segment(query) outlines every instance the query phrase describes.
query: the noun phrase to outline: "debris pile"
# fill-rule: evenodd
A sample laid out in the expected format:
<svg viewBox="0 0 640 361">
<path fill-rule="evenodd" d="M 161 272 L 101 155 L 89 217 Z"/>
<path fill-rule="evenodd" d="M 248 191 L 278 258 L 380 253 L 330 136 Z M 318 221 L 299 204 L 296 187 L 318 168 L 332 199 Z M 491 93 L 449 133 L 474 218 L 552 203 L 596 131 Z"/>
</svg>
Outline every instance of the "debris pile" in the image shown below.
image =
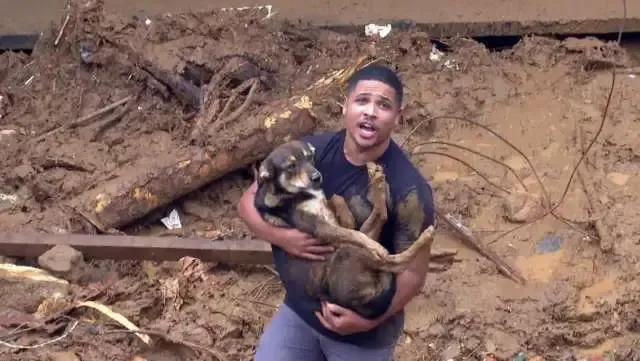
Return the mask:
<svg viewBox="0 0 640 361">
<path fill-rule="evenodd" d="M 602 41 L 527 37 L 511 49 L 495 53 L 471 39 L 446 39 L 434 44 L 428 34 L 411 27 L 395 27 L 386 35 L 343 34 L 267 16 L 262 8 L 167 14 L 146 18 L 125 18 L 104 12 L 101 1 L 70 2 L 68 16 L 44 35 L 31 56 L 8 52 L 0 55 L 0 232 L 96 233 L 239 239 L 252 237 L 235 214 L 236 201 L 252 180 L 252 166 L 278 143 L 320 130 L 337 128 L 344 94 L 343 81 L 357 68 L 371 62 L 389 62 L 399 71 L 406 86 L 406 104 L 398 139 L 431 183 L 443 223 L 436 242 L 456 242 L 447 229 L 465 233 L 465 243 L 454 244 L 472 249 L 450 270 L 430 276 L 424 294 L 409 305 L 405 331 L 397 350 L 398 359 L 486 360 L 585 358 L 617 348 L 616 357 L 637 358 L 630 332 L 637 331 L 639 288 L 634 284 L 637 242 L 638 162 L 638 80 L 620 75 L 608 124 L 580 174 L 584 182 L 573 182 L 567 197 L 561 197 L 568 175 L 583 147 L 576 138 L 592 139 L 606 101 L 612 66 L 629 67 L 629 58 L 623 48 Z M 186 257 L 174 262 L 92 260 L 72 248 L 59 245 L 32 259 L 3 259 L 1 266 L 0 354 L 3 360 L 214 360 L 249 360 L 264 326 L 283 298 L 275 271 L 266 266 L 227 265 Z M 530 158 L 529 162 L 483 127 L 499 132 Z M 560 198 L 565 199 L 554 215 L 535 220 Z M 495 237 L 516 226 L 523 227 L 503 237 Z"/>
</svg>

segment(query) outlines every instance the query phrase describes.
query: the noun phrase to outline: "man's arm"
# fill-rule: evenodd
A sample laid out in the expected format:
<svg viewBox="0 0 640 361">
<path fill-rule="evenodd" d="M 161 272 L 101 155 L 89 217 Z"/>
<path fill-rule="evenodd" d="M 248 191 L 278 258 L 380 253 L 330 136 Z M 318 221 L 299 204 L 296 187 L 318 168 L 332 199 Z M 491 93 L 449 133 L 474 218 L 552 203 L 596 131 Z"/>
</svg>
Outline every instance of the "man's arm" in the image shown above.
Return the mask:
<svg viewBox="0 0 640 361">
<path fill-rule="evenodd" d="M 395 210 L 396 222 L 396 227 L 394 239 L 395 252 L 399 253 L 407 249 L 419 236 L 424 230 L 435 223 L 435 210 L 431 187 L 424 181 L 416 187 L 410 190 L 397 205 Z M 386 312 L 378 319 L 380 323 L 402 310 L 422 289 L 429 269 L 430 247 L 423 250 L 411 263 L 407 269 L 396 276 L 396 291 Z"/>
<path fill-rule="evenodd" d="M 257 189 L 257 184 L 255 181 L 242 195 L 238 204 L 237 209 L 239 215 L 253 234 L 259 238 L 279 247 L 292 255 L 312 260 L 323 260 L 325 255 L 334 249 L 330 246 L 322 243 L 314 238 L 310 235 L 302 232 L 295 228 L 291 228 L 277 227 L 265 221 L 255 208 L 254 202 Z"/>
<path fill-rule="evenodd" d="M 265 221 L 255 208 L 254 202 L 257 189 L 257 182 L 254 181 L 248 189 L 242 195 L 237 206 L 237 211 L 240 217 L 245 223 L 251 232 L 257 237 L 268 242 L 276 245 L 282 247 L 282 243 L 287 234 L 287 229 L 275 226 Z"/>
</svg>

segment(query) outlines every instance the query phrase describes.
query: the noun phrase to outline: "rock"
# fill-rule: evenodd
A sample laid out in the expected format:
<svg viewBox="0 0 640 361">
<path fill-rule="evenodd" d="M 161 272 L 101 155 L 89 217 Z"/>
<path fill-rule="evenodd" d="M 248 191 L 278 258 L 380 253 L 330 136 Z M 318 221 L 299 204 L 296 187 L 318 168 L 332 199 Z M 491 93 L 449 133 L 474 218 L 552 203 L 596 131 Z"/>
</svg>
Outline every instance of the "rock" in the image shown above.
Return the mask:
<svg viewBox="0 0 640 361">
<path fill-rule="evenodd" d="M 607 179 L 613 183 L 619 186 L 623 186 L 626 185 L 630 178 L 630 175 L 628 174 L 616 172 L 611 172 L 606 175 Z"/>
<path fill-rule="evenodd" d="M 63 245 L 57 245 L 50 249 L 39 257 L 38 260 L 39 265 L 44 269 L 61 276 L 67 276 L 73 269 L 82 264 L 84 260 L 82 253 L 69 246 Z"/>
<path fill-rule="evenodd" d="M 19 266 L 11 264 L 0 264 L 0 297 L 0 304 L 4 307 L 10 308 L 30 314 L 35 313 L 43 302 L 52 298 L 68 297 L 69 287 L 69 282 L 55 277 L 43 270 L 36 268 L 24 266 Z"/>
<path fill-rule="evenodd" d="M 236 325 L 231 325 L 230 327 L 225 330 L 221 338 L 224 339 L 241 339 L 243 336 L 243 329 L 240 327 Z"/>
<path fill-rule="evenodd" d="M 481 344 L 481 340 L 475 337 L 472 337 L 465 341 L 464 345 L 466 350 L 470 350 L 471 351 L 475 350 L 479 348 Z"/>
<path fill-rule="evenodd" d="M 57 352 L 49 355 L 49 361 L 80 361 L 79 359 L 74 353 L 70 352 Z"/>
<path fill-rule="evenodd" d="M 441 354 L 441 359 L 445 361 L 457 358 L 461 354 L 461 350 L 460 345 L 456 342 L 452 342 Z"/>
<path fill-rule="evenodd" d="M 513 359 L 521 350 L 518 340 L 512 336 L 500 330 L 494 329 L 489 329 L 486 333 L 488 339 L 485 343 L 485 347 L 487 348 L 487 352 L 492 353 L 499 360 L 506 360 Z"/>
<path fill-rule="evenodd" d="M 18 182 L 24 182 L 30 179 L 36 175 L 35 169 L 29 164 L 25 163 L 17 166 L 11 171 L 10 176 L 11 179 Z"/>
<path fill-rule="evenodd" d="M 440 337 L 445 335 L 447 331 L 443 325 L 439 323 L 433 323 L 429 328 L 427 332 L 428 336 L 433 337 Z"/>
<path fill-rule="evenodd" d="M 542 202 L 539 196 L 527 192 L 517 191 L 504 198 L 503 208 L 504 208 L 506 218 L 511 222 L 518 223 L 524 223 L 542 214 L 543 210 Z"/>
</svg>

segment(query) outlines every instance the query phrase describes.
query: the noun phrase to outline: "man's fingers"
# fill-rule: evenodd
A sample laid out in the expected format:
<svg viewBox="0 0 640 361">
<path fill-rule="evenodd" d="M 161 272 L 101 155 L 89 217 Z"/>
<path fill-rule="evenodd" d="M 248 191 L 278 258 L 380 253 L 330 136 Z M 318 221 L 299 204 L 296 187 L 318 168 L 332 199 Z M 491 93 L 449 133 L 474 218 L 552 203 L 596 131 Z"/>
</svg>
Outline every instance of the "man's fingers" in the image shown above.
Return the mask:
<svg viewBox="0 0 640 361">
<path fill-rule="evenodd" d="M 313 245 L 305 247 L 305 251 L 311 253 L 319 254 L 323 254 L 330 253 L 334 251 L 333 247 L 325 245 Z"/>
<path fill-rule="evenodd" d="M 304 252 L 300 254 L 299 257 L 305 258 L 310 260 L 321 261 L 325 260 L 325 257 L 321 255 L 316 254 L 314 253 Z"/>
<path fill-rule="evenodd" d="M 323 306 L 325 310 L 336 316 L 339 316 L 345 313 L 345 309 L 342 307 L 338 305 L 330 303 L 324 303 L 324 306 Z"/>
<path fill-rule="evenodd" d="M 316 316 L 324 327 L 335 332 L 334 328 L 333 328 L 320 312 L 316 311 L 315 314 Z"/>
</svg>

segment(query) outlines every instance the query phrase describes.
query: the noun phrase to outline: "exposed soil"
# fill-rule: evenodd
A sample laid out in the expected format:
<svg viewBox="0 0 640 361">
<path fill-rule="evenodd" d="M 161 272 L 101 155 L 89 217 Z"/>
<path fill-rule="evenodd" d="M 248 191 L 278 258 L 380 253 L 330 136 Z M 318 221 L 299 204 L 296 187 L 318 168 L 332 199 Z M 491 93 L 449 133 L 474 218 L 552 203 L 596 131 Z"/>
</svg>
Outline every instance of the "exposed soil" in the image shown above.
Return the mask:
<svg viewBox="0 0 640 361">
<path fill-rule="evenodd" d="M 582 185 L 576 176 L 557 213 L 572 221 L 565 223 L 550 215 L 490 244 L 497 253 L 516 264 L 530 281 L 523 287 L 500 275 L 493 264 L 458 242 L 443 226 L 435 246 L 460 248 L 460 261 L 446 272 L 430 275 L 423 294 L 409 305 L 405 333 L 397 346 L 397 360 L 483 359 L 490 352 L 500 359 L 510 359 L 519 352 L 549 360 L 567 360 L 599 355 L 617 348 L 616 359 L 640 360 L 638 348 L 640 285 L 636 282 L 640 227 L 637 222 L 640 187 L 640 120 L 639 81 L 629 69 L 634 65 L 623 49 L 591 39 L 525 38 L 512 49 L 496 53 L 469 39 L 451 39 L 444 54 L 433 53 L 428 33 L 394 31 L 386 38 L 374 40 L 363 35 L 344 35 L 263 17 L 263 13 L 200 12 L 131 20 L 102 12 L 98 7 L 71 21 L 58 47 L 52 45 L 58 29 L 51 29 L 32 57 L 13 53 L 0 54 L 0 212 L 0 231 L 97 232 L 92 225 L 67 207 L 91 187 L 133 170 L 129 166 L 145 158 L 165 159 L 188 148 L 193 119 L 179 101 L 133 65 L 132 59 L 103 39 L 128 43 L 174 75 L 182 73 L 187 62 L 212 75 L 219 72 L 225 59 L 240 53 L 249 57 L 270 77 L 259 89 L 247 114 L 254 114 L 263 103 L 299 94 L 329 71 L 352 65 L 362 54 L 382 57 L 397 67 L 407 88 L 406 117 L 398 136 L 433 186 L 441 212 L 453 214 L 488 243 L 514 224 L 505 219 L 505 193 L 518 190 L 518 180 L 502 166 L 462 150 L 437 144 L 417 146 L 426 141 L 440 140 L 464 145 L 510 164 L 534 197 L 545 196 L 528 164 L 511 148 L 479 127 L 458 120 L 433 117 L 451 115 L 471 119 L 501 134 L 528 156 L 554 203 L 559 201 L 580 153 L 575 128 L 582 127 L 588 142 L 596 133 L 611 84 L 611 63 L 627 69 L 618 74 L 605 128 L 590 153 L 585 175 L 593 184 L 595 210 L 590 211 Z M 284 295 L 276 278 L 267 268 L 205 264 L 189 259 L 167 263 L 91 261 L 61 276 L 71 280 L 70 295 L 81 299 L 108 285 L 95 299 L 125 316 L 141 328 L 166 333 L 169 337 L 210 347 L 229 360 L 251 360 L 257 339 Z M 189 349 L 165 346 L 148 349 L 134 334 L 110 332 L 116 326 L 98 314 L 79 309 L 68 315 L 80 321 L 76 328 L 60 341 L 32 350 L 0 349 L 3 360 L 40 360 L 55 352 L 59 360 L 109 360 L 201 360 L 215 357 L 205 354 L 198 358 Z M 236 215 L 235 203 L 251 179 L 250 172 L 237 171 L 189 195 L 120 231 L 138 235 L 167 233 L 159 219 L 177 207 L 185 235 L 214 233 L 221 237 L 243 239 L 251 236 Z M 85 125 L 46 136 L 38 136 L 124 97 L 139 94 L 134 106 L 114 125 L 95 136 L 104 116 Z M 313 101 L 322 129 L 338 129 L 340 93 Z M 62 317 L 63 329 L 24 333 L 10 341 L 15 344 L 35 344 L 61 335 L 68 320 Z M 4 335 L 36 310 L 26 306 L 1 315 Z M 34 295 L 33 288 L 2 282 L 3 304 Z M 493 186 L 458 162 L 437 154 L 419 154 L 427 149 L 463 158 L 498 187 Z M 595 235 L 594 219 L 614 249 L 607 253 L 585 235 Z M 81 44 L 92 54 L 88 65 L 79 54 Z M 224 141 L 225 132 L 205 142 L 208 147 Z M 532 220 L 537 207 L 530 207 L 521 217 Z M 235 83 L 220 91 L 227 97 Z M 17 260 L 30 265 L 36 260 Z"/>
</svg>

